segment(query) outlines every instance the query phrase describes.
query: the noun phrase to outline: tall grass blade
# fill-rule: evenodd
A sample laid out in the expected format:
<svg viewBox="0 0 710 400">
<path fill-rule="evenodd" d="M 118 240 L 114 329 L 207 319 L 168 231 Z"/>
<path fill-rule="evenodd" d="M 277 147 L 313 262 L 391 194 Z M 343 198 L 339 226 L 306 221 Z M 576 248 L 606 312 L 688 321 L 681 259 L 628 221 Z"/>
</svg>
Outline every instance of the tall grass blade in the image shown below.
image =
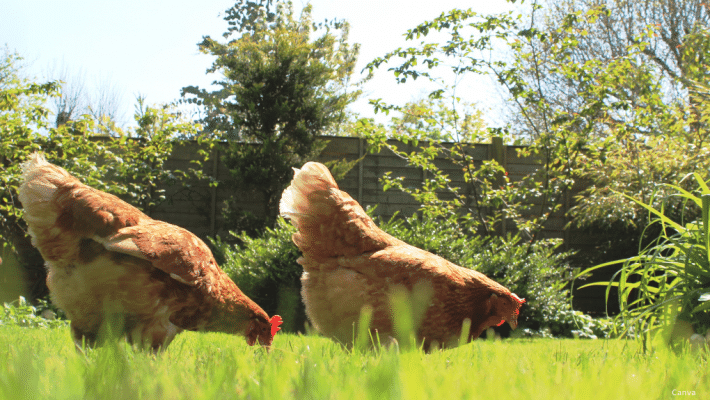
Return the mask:
<svg viewBox="0 0 710 400">
<path fill-rule="evenodd" d="M 666 184 L 665 186 L 666 186 L 675 190 L 679 193 L 681 197 L 685 198 L 695 203 L 698 207 L 702 207 L 701 199 L 696 196 L 692 193 L 686 190 L 679 186 Z"/>
<path fill-rule="evenodd" d="M 398 285 L 393 287 L 390 291 L 389 296 L 389 300 L 392 312 L 394 333 L 401 349 L 406 350 L 410 350 L 415 346 L 414 335 L 414 324 L 409 294 L 407 289 L 403 286 Z"/>
<path fill-rule="evenodd" d="M 654 215 L 665 225 L 667 225 L 677 231 L 681 231 L 684 230 L 684 227 L 672 220 L 664 214 L 662 210 L 661 211 L 657 210 L 650 205 L 644 203 L 628 195 L 621 193 L 623 196 L 639 205 Z"/>
<path fill-rule="evenodd" d="M 364 351 L 372 345 L 372 338 L 370 334 L 370 327 L 372 318 L 373 310 L 372 306 L 368 305 L 362 307 L 357 327 L 357 333 L 355 339 L 355 348 L 360 351 Z"/>
<path fill-rule="evenodd" d="M 710 220 L 710 194 L 704 194 L 701 196 L 702 202 L 702 225 L 705 250 L 706 257 L 706 261 L 710 262 L 710 226 L 708 225 Z"/>
<path fill-rule="evenodd" d="M 695 172 L 694 171 L 693 175 L 695 178 L 699 186 L 700 186 L 702 195 L 705 195 L 710 194 L 710 188 L 699 173 Z"/>
<path fill-rule="evenodd" d="M 431 298 L 434 292 L 431 283 L 427 281 L 417 282 L 412 288 L 411 292 L 405 287 L 401 285 L 396 285 L 390 290 L 389 299 L 392 313 L 394 332 L 396 337 L 399 342 L 400 348 L 409 350 L 415 347 L 416 343 L 416 336 L 430 303 Z"/>
</svg>

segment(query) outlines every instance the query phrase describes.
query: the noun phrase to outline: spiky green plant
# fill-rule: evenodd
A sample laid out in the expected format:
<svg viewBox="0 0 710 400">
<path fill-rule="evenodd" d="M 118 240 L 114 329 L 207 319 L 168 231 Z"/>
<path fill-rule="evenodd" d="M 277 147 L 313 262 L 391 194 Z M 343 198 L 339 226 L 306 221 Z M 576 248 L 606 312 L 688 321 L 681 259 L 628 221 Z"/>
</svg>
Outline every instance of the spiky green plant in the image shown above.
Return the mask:
<svg viewBox="0 0 710 400">
<path fill-rule="evenodd" d="M 696 333 L 706 334 L 710 327 L 710 233 L 710 189 L 700 175 L 694 174 L 687 177 L 693 177 L 698 183 L 698 190 L 694 194 L 676 185 L 668 185 L 685 204 L 687 208 L 696 206 L 702 209 L 701 219 L 687 223 L 674 221 L 665 214 L 662 205 L 659 210 L 634 198 L 626 196 L 649 212 L 650 222 L 645 231 L 655 225 L 660 227 L 660 234 L 636 256 L 595 266 L 580 273 L 578 277 L 607 266 L 621 264 L 621 268 L 607 281 L 590 283 L 580 288 L 605 284 L 607 303 L 613 288 L 617 288 L 620 312 L 614 321 L 621 334 L 632 335 L 642 340 L 646 346 L 649 339 L 657 337 L 668 340 L 676 321 L 684 321 L 691 324 Z M 665 333 L 659 337 L 656 333 Z"/>
</svg>

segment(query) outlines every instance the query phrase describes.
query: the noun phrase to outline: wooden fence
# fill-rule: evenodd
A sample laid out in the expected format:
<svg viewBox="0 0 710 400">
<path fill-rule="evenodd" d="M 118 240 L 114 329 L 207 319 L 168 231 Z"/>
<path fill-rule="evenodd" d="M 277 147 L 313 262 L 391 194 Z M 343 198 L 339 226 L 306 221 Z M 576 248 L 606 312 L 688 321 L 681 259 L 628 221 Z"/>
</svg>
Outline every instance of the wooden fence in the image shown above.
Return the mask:
<svg viewBox="0 0 710 400">
<path fill-rule="evenodd" d="M 377 206 L 374 214 L 387 219 L 398 211 L 403 215 L 410 215 L 419 209 L 419 204 L 408 194 L 393 190 L 384 191 L 380 179 L 387 171 L 396 177 L 402 176 L 406 187 L 419 187 L 427 177 L 425 171 L 407 165 L 406 161 L 387 149 L 375 154 L 368 154 L 365 140 L 352 137 L 322 137 L 329 142 L 320 155 L 318 161 L 344 160 L 351 161 L 362 159 L 338 183 L 341 189 L 347 192 L 364 207 Z M 167 200 L 152 211 L 151 216 L 183 227 L 202 237 L 218 235 L 229 241 L 231 226 L 226 226 L 222 213 L 224 201 L 235 194 L 240 207 L 257 215 L 264 215 L 264 200 L 260 193 L 252 192 L 235 193 L 235 189 L 223 183 L 214 188 L 203 182 L 191 182 L 181 186 L 165 187 Z M 521 157 L 518 153 L 521 146 L 505 146 L 499 139 L 490 144 L 475 144 L 469 150 L 469 154 L 477 164 L 495 158 L 508 172 L 509 180 L 518 181 L 540 168 L 541 163 L 533 157 Z M 581 253 L 593 252 L 603 238 L 592 237 L 574 228 L 565 229 L 569 221 L 566 215 L 571 206 L 573 197 L 580 191 L 576 190 L 564 197 L 562 207 L 550 217 L 541 233 L 541 237 L 564 239 L 564 250 L 575 250 Z M 575 293 L 575 308 L 589 312 L 602 312 L 604 308 L 604 288 L 598 287 Z M 190 161 L 198 158 L 199 146 L 195 143 L 188 142 L 177 147 L 166 163 L 166 169 L 187 169 L 190 165 Z M 224 147 L 216 146 L 204 172 L 222 182 L 228 181 L 229 171 L 219 158 Z M 444 158 L 436 160 L 437 166 L 450 176 L 452 186 L 466 187 L 461 167 Z M 539 212 L 541 205 L 538 199 L 531 199 L 530 214 Z M 395 142 L 399 150 L 410 152 L 414 150 L 413 146 Z M 609 278 L 603 271 L 600 279 Z M 509 223 L 507 229 L 513 228 Z"/>
<path fill-rule="evenodd" d="M 384 191 L 379 179 L 389 171 L 393 177 L 404 177 L 403 185 L 407 187 L 420 187 L 423 181 L 427 179 L 426 172 L 410 165 L 387 148 L 376 154 L 367 154 L 366 143 L 363 139 L 351 137 L 323 137 L 328 143 L 317 161 L 344 160 L 351 161 L 363 159 L 338 182 L 341 189 L 347 192 L 364 207 L 376 205 L 375 215 L 387 218 L 399 211 L 402 215 L 410 215 L 419 209 L 419 204 L 408 194 L 394 190 Z M 203 237 L 216 235 L 225 236 L 230 227 L 226 226 L 221 215 L 225 200 L 232 196 L 236 196 L 240 208 L 258 215 L 264 215 L 264 200 L 260 193 L 250 192 L 234 193 L 235 189 L 223 183 L 212 189 L 204 182 L 189 182 L 182 186 L 165 187 L 167 200 L 152 211 L 151 216 L 183 227 Z M 492 144 L 477 144 L 472 146 L 468 153 L 477 164 L 495 158 L 506 170 L 510 179 L 514 181 L 522 179 L 539 168 L 540 163 L 532 157 L 519 157 L 518 152 L 519 146 L 504 146 L 500 140 L 494 140 Z M 544 228 L 542 236 L 550 238 L 562 238 L 568 246 L 576 246 L 585 242 L 573 230 L 564 230 L 568 221 L 566 215 L 571 203 L 567 197 L 561 210 L 552 215 Z M 190 166 L 190 161 L 196 159 L 199 148 L 196 143 L 188 142 L 176 148 L 166 163 L 166 168 L 184 170 Z M 222 182 L 228 181 L 229 172 L 220 159 L 221 148 L 217 145 L 204 172 Z M 451 185 L 466 188 L 463 172 L 459 166 L 444 157 L 436 159 L 437 166 L 451 178 Z M 413 146 L 394 141 L 400 151 L 410 152 L 414 150 Z M 529 213 L 539 212 L 541 206 L 533 198 Z"/>
</svg>

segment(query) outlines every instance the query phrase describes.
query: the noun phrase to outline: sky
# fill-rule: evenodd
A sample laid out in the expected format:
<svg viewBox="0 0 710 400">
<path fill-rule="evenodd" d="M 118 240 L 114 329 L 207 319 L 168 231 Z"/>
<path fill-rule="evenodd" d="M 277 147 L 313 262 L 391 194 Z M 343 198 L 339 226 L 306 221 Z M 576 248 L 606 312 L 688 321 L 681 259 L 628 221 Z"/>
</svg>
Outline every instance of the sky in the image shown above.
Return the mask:
<svg viewBox="0 0 710 400">
<path fill-rule="evenodd" d="M 66 69 L 70 75 L 84 76 L 88 90 L 109 83 L 122 95 L 125 122 L 131 125 L 135 95 L 143 95 L 149 104 L 167 103 L 180 98 L 180 88 L 191 85 L 208 87 L 215 77 L 205 74 L 214 57 L 199 53 L 197 45 L 204 35 L 219 39 L 227 29 L 227 22 L 223 20 L 223 12 L 235 4 L 234 0 L 204 0 L 198 1 L 176 0 L 170 2 L 150 0 L 21 0 L 0 0 L 0 44 L 17 53 L 25 59 L 28 75 L 40 78 L 50 77 L 52 71 Z M 404 41 L 405 31 L 452 8 L 471 8 L 480 13 L 494 13 L 503 11 L 510 7 L 504 0 L 340 0 L 311 0 L 314 22 L 333 18 L 347 20 L 350 24 L 349 42 L 361 44 L 357 70 L 358 74 L 369 61 L 399 47 L 411 46 L 417 43 Z M 381 98 L 388 102 L 401 105 L 408 101 L 423 97 L 425 88 L 420 83 L 397 85 L 391 72 L 381 69 L 364 87 L 364 96 L 349 108 L 354 112 L 384 122 L 384 115 L 375 116 L 367 99 Z M 496 102 L 494 85 L 485 79 L 476 79 L 457 94 L 478 104 L 490 118 Z M 299 11 L 307 1 L 294 0 L 294 8 Z"/>
</svg>

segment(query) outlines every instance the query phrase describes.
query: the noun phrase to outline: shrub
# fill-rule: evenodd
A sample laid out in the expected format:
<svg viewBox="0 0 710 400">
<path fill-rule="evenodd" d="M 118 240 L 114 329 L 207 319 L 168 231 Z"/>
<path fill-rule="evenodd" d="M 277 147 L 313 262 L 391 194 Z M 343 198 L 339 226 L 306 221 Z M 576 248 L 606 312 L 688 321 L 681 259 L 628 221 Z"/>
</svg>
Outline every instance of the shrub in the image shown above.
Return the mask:
<svg viewBox="0 0 710 400">
<path fill-rule="evenodd" d="M 54 309 L 45 301 L 39 301 L 37 308 L 26 301 L 21 295 L 18 299 L 10 303 L 4 303 L 0 316 L 0 325 L 13 325 L 25 327 L 40 328 L 51 328 L 62 327 L 68 324 L 67 320 L 59 318 L 63 316 L 60 311 Z"/>
</svg>

